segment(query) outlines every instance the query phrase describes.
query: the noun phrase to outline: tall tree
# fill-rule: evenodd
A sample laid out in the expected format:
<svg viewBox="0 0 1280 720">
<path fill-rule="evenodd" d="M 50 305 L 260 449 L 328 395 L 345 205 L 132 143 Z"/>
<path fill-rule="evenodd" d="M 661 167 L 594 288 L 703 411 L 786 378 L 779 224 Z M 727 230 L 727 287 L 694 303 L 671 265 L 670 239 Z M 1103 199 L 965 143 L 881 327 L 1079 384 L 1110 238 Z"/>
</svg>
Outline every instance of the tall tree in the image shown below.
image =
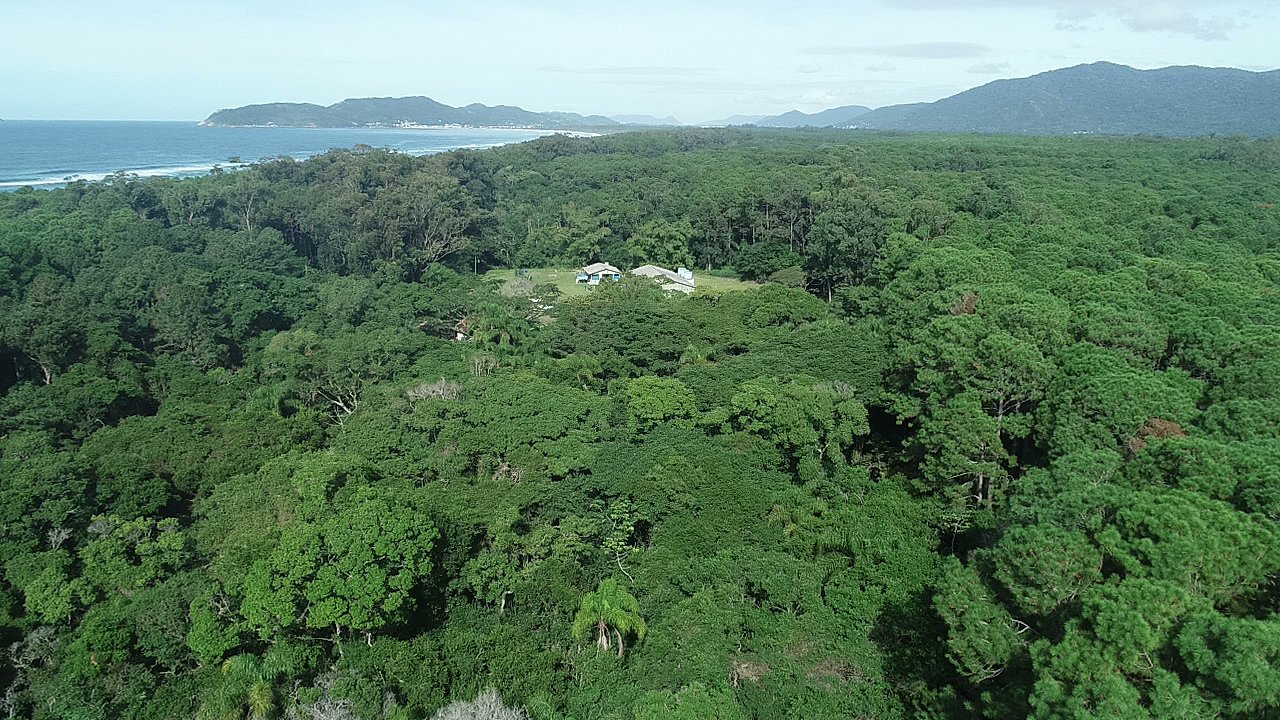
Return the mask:
<svg viewBox="0 0 1280 720">
<path fill-rule="evenodd" d="M 639 613 L 639 602 L 615 579 L 607 579 L 601 583 L 597 590 L 583 596 L 572 626 L 572 633 L 575 639 L 584 640 L 594 631 L 596 635 L 596 646 L 606 652 L 615 646 L 618 658 L 624 655 L 624 638 L 634 634 L 638 642 L 643 640 L 646 632 L 646 625 Z"/>
<path fill-rule="evenodd" d="M 246 579 L 242 613 L 266 638 L 295 628 L 332 628 L 339 638 L 344 629 L 371 633 L 404 620 L 415 604 L 415 592 L 433 568 L 432 553 L 438 534 L 425 514 L 368 490 L 348 506 L 341 507 L 334 515 L 316 523 L 299 522 L 285 529 L 273 554 L 257 563 Z"/>
</svg>

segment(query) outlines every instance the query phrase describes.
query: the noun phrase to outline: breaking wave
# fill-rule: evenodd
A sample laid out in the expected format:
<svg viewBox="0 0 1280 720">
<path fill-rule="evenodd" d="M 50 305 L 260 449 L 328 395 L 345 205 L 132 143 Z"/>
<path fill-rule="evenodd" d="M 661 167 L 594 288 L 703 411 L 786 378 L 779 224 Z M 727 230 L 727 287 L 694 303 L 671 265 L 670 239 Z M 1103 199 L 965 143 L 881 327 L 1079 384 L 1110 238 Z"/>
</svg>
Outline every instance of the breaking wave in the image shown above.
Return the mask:
<svg viewBox="0 0 1280 720">
<path fill-rule="evenodd" d="M 288 129 L 200 128 L 186 123 L 42 121 L 22 121 L 0 125 L 0 193 L 28 186 L 48 190 L 78 181 L 99 182 L 118 172 L 141 177 L 188 177 L 206 174 L 215 169 L 233 170 L 249 164 L 286 156 L 300 161 L 339 148 L 366 144 L 410 155 L 427 155 L 458 149 L 483 149 L 532 139 L 548 132 L 481 129 L 410 130 L 402 129 Z"/>
<path fill-rule="evenodd" d="M 25 179 L 0 179 L 0 188 L 15 188 L 27 186 L 38 187 L 53 187 L 65 185 L 71 182 L 80 181 L 94 182 L 104 180 L 117 172 L 84 172 Z M 175 166 L 169 167 L 126 169 L 119 172 L 140 177 L 155 177 L 159 176 L 186 177 L 208 173 L 216 167 L 227 169 L 243 168 L 246 164 L 222 163 Z"/>
</svg>

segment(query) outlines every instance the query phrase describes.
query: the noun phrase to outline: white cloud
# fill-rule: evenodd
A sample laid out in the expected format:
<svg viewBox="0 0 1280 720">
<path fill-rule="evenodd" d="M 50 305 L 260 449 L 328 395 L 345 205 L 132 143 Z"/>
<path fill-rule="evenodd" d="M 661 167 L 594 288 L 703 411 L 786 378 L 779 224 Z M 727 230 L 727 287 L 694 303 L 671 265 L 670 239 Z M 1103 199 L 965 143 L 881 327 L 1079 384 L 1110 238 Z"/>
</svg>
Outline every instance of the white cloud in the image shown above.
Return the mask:
<svg viewBox="0 0 1280 720">
<path fill-rule="evenodd" d="M 808 48 L 806 53 L 817 55 L 861 55 L 929 59 L 948 59 L 981 57 L 990 53 L 990 48 L 981 44 L 966 42 L 923 42 L 888 45 L 820 46 Z"/>
<path fill-rule="evenodd" d="M 996 12 L 1020 10 L 1034 10 L 1052 13 L 1056 30 L 1079 31 L 1090 29 L 1084 22 L 1105 17 L 1119 20 L 1123 27 L 1134 32 L 1161 32 L 1184 35 L 1202 40 L 1227 40 L 1229 33 L 1242 27 L 1238 17 L 1262 8 L 1266 3 L 1251 5 L 1240 0 L 885 0 L 898 7 L 932 13 L 978 11 Z"/>
<path fill-rule="evenodd" d="M 989 62 L 974 65 L 968 68 L 967 72 L 974 74 L 988 74 L 993 75 L 1007 72 L 1011 67 L 1010 63 L 1006 62 Z"/>
<path fill-rule="evenodd" d="M 634 76 L 642 77 L 669 76 L 708 75 L 715 71 L 711 68 L 706 67 L 664 66 L 590 66 L 581 67 L 558 65 L 541 66 L 539 69 L 545 72 L 569 74 L 595 75 Z"/>
<path fill-rule="evenodd" d="M 1236 29 L 1241 26 L 1233 17 L 1217 16 L 1201 18 L 1188 11 L 1175 6 L 1171 3 L 1159 3 L 1138 7 L 1122 15 L 1121 20 L 1125 27 L 1135 32 L 1164 32 L 1189 35 L 1201 40 L 1228 40 L 1228 31 Z"/>
<path fill-rule="evenodd" d="M 803 106 L 826 108 L 843 104 L 848 102 L 848 98 L 844 94 L 827 89 L 808 91 L 800 96 L 799 104 Z"/>
<path fill-rule="evenodd" d="M 1097 14 L 1096 10 L 1086 7 L 1072 7 L 1060 10 L 1055 14 L 1058 19 L 1067 23 L 1077 23 L 1094 18 Z"/>
</svg>

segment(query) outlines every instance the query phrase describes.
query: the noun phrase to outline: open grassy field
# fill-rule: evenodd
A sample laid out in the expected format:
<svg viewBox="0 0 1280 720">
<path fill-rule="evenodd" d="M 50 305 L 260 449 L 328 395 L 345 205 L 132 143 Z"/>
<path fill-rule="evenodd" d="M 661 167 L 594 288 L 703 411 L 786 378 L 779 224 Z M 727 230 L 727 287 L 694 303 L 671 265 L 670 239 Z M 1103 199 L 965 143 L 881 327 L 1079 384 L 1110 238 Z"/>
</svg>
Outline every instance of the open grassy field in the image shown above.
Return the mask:
<svg viewBox="0 0 1280 720">
<path fill-rule="evenodd" d="M 553 284 L 561 291 L 562 297 L 571 297 L 584 294 L 590 291 L 590 285 L 575 283 L 576 268 L 533 268 L 528 270 L 535 284 Z M 757 283 L 730 278 L 714 277 L 709 275 L 695 273 L 696 285 L 699 292 L 721 293 L 759 287 Z M 486 273 L 486 278 L 508 281 L 515 277 L 515 269 L 495 269 Z"/>
</svg>

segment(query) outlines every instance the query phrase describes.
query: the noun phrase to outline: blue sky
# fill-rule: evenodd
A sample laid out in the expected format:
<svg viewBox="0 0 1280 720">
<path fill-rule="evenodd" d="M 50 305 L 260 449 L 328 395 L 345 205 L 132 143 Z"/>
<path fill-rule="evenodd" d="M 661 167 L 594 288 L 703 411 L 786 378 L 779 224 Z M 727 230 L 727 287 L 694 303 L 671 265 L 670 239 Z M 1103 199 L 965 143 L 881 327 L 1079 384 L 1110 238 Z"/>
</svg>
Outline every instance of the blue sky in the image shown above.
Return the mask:
<svg viewBox="0 0 1280 720">
<path fill-rule="evenodd" d="M 559 1 L 462 3 L 306 0 L 84 0 L 68 1 L 0 0 L 0 118 L 67 119 L 200 119 L 219 108 L 274 101 L 304 101 L 329 104 L 348 97 L 426 95 L 448 104 L 515 104 L 534 110 L 673 115 L 688 123 L 735 114 L 768 114 L 796 108 L 810 112 L 843 104 L 881 105 L 932 100 L 999 78 L 1018 77 L 1085 62 L 1107 60 L 1145 68 L 1189 64 L 1273 70 L 1280 61 L 1273 47 L 1280 34 L 1280 6 L 1235 0 L 1056 0 L 813 0 L 667 2 Z"/>
</svg>

